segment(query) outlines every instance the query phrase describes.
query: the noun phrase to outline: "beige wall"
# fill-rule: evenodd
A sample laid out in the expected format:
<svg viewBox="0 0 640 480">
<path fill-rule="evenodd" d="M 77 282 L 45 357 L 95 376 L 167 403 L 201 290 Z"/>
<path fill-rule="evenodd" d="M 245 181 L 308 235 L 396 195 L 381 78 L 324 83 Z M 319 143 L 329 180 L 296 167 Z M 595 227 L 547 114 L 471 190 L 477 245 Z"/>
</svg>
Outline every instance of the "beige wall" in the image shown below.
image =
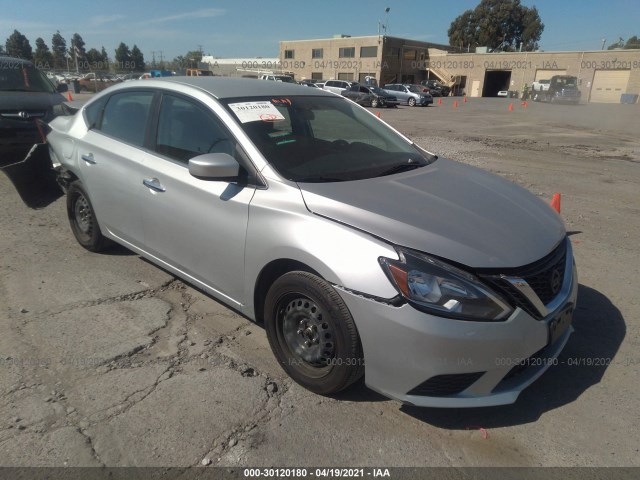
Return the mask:
<svg viewBox="0 0 640 480">
<path fill-rule="evenodd" d="M 293 41 L 281 41 L 279 57 L 282 63 L 282 68 L 292 72 L 297 80 L 308 79 L 312 78 L 312 73 L 321 73 L 324 80 L 338 79 L 340 74 L 351 74 L 356 81 L 362 74 L 374 74 L 378 82 L 387 83 L 398 81 L 402 78 L 413 75 L 415 82 L 426 78 L 426 71 L 421 67 L 419 62 L 428 58 L 428 49 L 434 47 L 434 44 L 392 37 L 378 36 L 367 36 Z M 361 57 L 361 47 L 377 47 L 377 57 Z M 355 47 L 355 56 L 351 58 L 340 57 L 340 48 Z M 312 50 L 323 49 L 323 58 L 312 58 Z M 285 51 L 293 51 L 293 58 L 285 58 Z M 416 55 L 406 59 L 413 51 Z"/>
<path fill-rule="evenodd" d="M 588 101 L 596 70 L 624 69 L 630 71 L 630 77 L 625 93 L 640 94 L 640 50 L 623 50 L 580 52 L 533 52 L 511 53 L 469 54 L 443 54 L 432 50 L 428 62 L 424 65 L 428 68 L 432 67 L 434 72 L 444 68 L 447 74 L 467 76 L 466 91 L 471 96 L 473 82 L 479 82 L 479 91 L 482 95 L 486 70 L 511 70 L 511 85 L 509 89 L 521 92 L 524 84 L 531 85 L 538 70 L 566 70 L 566 74 L 578 77 L 583 100 Z"/>
<path fill-rule="evenodd" d="M 545 70 L 551 72 L 555 70 L 578 77 L 583 101 L 589 100 L 596 70 L 624 69 L 631 72 L 625 93 L 640 94 L 640 50 L 613 50 L 582 52 L 539 52 L 468 54 L 447 53 L 447 46 L 393 37 L 366 36 L 292 41 L 281 41 L 279 58 L 282 63 L 282 69 L 293 73 L 296 80 L 311 79 L 313 73 L 321 74 L 323 80 L 336 79 L 346 75 L 358 81 L 362 74 L 373 74 L 381 85 L 396 82 L 419 82 L 427 78 L 440 77 L 448 78 L 455 77 L 464 81 L 463 86 L 457 89 L 461 93 L 482 95 L 487 71 L 503 70 L 512 72 L 509 89 L 521 92 L 525 82 L 529 87 L 535 79 L 537 70 Z M 361 47 L 377 47 L 377 57 L 365 58 L 360 56 Z M 355 56 L 351 58 L 340 58 L 339 48 L 355 47 Z M 323 48 L 323 58 L 312 58 L 312 49 Z M 293 50 L 293 58 L 285 58 L 285 50 Z M 415 55 L 408 54 L 415 51 Z"/>
</svg>

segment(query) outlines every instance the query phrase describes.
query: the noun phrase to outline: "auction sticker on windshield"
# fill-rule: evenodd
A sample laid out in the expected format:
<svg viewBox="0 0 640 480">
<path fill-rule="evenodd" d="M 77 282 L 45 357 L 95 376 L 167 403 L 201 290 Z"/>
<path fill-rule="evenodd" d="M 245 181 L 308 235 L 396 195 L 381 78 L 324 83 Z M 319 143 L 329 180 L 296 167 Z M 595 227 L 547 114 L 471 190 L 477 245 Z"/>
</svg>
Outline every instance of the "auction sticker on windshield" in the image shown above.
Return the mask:
<svg viewBox="0 0 640 480">
<path fill-rule="evenodd" d="M 256 121 L 275 121 L 284 120 L 285 118 L 271 102 L 267 101 L 255 101 L 253 102 L 246 102 L 229 104 L 229 108 L 236 114 L 241 123 L 246 123 Z"/>
</svg>

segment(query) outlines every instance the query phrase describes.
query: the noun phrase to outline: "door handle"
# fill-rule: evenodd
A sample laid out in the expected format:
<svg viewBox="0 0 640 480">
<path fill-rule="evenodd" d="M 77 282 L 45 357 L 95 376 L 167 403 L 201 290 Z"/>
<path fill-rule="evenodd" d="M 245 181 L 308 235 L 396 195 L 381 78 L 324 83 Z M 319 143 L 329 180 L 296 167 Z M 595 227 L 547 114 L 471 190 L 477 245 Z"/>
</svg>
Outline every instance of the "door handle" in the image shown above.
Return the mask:
<svg viewBox="0 0 640 480">
<path fill-rule="evenodd" d="M 97 162 L 95 161 L 92 153 L 87 153 L 89 154 L 82 154 L 81 157 L 84 161 L 90 164 L 96 164 Z"/>
<path fill-rule="evenodd" d="M 166 190 L 164 187 L 157 178 L 153 178 L 149 179 L 144 179 L 142 183 L 147 187 L 155 191 L 160 192 L 165 192 Z"/>
</svg>

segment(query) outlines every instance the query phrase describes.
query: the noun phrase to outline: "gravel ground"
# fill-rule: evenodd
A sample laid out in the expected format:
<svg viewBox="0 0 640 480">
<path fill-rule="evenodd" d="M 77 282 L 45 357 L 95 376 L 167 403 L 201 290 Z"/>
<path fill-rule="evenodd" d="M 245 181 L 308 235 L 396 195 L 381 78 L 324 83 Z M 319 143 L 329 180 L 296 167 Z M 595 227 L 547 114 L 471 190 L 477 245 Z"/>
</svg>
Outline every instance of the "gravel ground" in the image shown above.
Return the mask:
<svg viewBox="0 0 640 480">
<path fill-rule="evenodd" d="M 548 201 L 554 192 L 562 192 L 562 214 L 570 231 L 580 275 L 579 304 L 575 319 L 575 332 L 560 359 L 562 363 L 550 370 L 509 407 L 458 410 L 408 408 L 371 392 L 361 383 L 337 397 L 320 397 L 303 390 L 285 376 L 272 357 L 263 329 L 121 247 L 104 254 L 90 254 L 75 243 L 68 226 L 63 198 L 37 211 L 26 207 L 5 175 L 0 175 L 0 229 L 0 466 L 317 466 L 640 466 L 638 400 L 640 395 L 639 312 L 636 282 L 640 265 L 640 142 L 638 138 L 639 106 L 615 105 L 564 106 L 514 103 L 514 112 L 508 112 L 508 99 L 471 99 L 455 108 L 450 97 L 441 106 L 380 110 L 383 119 L 436 154 L 488 169 L 522 185 Z"/>
</svg>

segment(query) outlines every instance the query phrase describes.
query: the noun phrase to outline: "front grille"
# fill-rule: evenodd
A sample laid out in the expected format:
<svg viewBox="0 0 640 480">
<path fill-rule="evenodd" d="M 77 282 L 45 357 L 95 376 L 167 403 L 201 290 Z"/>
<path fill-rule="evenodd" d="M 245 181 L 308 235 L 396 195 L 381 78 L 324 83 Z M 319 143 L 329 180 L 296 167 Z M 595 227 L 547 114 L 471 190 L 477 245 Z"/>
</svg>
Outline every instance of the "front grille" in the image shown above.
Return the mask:
<svg viewBox="0 0 640 480">
<path fill-rule="evenodd" d="M 406 395 L 441 397 L 458 394 L 465 390 L 481 377 L 485 372 L 472 372 L 474 373 L 454 374 L 440 375 L 432 377 L 409 391 Z"/>
<path fill-rule="evenodd" d="M 515 307 L 519 307 L 535 317 L 540 319 L 540 315 L 537 310 L 519 290 L 501 276 L 520 278 L 526 281 L 545 306 L 552 301 L 559 292 L 559 289 L 563 283 L 565 275 L 566 259 L 566 240 L 563 240 L 557 248 L 541 260 L 522 267 L 497 271 L 487 271 L 479 272 L 480 277 L 485 281 Z"/>
</svg>

